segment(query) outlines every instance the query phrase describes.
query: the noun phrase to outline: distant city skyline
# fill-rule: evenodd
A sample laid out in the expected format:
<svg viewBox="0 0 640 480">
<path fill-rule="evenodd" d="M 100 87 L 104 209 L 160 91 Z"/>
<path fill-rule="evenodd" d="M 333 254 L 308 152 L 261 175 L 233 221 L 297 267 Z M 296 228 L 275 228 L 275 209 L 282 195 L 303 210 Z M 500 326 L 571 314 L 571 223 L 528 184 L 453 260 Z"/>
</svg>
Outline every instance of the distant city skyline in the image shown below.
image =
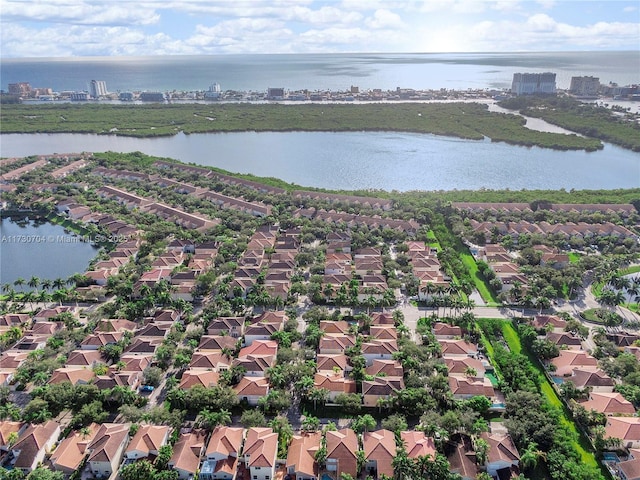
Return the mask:
<svg viewBox="0 0 640 480">
<path fill-rule="evenodd" d="M 120 0 L 45 0 L 34 2 L 19 0 L 0 0 L 1 54 L 4 58 L 223 54 L 264 53 L 419 52 L 483 52 L 640 50 L 640 5 L 638 1 L 550 0 L 226 0 L 142 0 L 131 2 Z"/>
</svg>

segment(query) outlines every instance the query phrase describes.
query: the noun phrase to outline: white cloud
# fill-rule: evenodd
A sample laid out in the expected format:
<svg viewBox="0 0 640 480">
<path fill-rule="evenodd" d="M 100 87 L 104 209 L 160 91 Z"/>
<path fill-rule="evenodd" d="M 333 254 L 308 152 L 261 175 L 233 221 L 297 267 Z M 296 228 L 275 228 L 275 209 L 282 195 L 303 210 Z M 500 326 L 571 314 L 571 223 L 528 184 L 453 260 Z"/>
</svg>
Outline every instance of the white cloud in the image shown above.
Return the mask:
<svg viewBox="0 0 640 480">
<path fill-rule="evenodd" d="M 87 25 L 145 25 L 157 23 L 160 18 L 159 14 L 153 10 L 133 8 L 128 4 L 120 2 L 89 2 L 81 0 L 46 0 L 36 3 L 12 0 L 3 0 L 0 4 L 2 11 L 2 23 L 25 21 Z"/>
<path fill-rule="evenodd" d="M 373 17 L 367 19 L 365 23 L 369 27 L 373 29 L 394 28 L 403 28 L 406 26 L 399 15 L 390 11 L 386 9 L 379 9 L 374 12 Z"/>
</svg>

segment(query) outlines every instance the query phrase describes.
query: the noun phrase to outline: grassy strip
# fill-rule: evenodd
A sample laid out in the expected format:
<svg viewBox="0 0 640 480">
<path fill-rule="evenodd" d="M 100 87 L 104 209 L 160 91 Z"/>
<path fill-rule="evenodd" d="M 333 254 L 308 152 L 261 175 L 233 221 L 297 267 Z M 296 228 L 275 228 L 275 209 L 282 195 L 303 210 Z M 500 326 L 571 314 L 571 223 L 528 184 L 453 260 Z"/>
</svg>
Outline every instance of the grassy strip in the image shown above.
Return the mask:
<svg viewBox="0 0 640 480">
<path fill-rule="evenodd" d="M 561 424 L 577 435 L 578 441 L 572 444 L 581 457 L 584 463 L 602 469 L 602 467 L 597 461 L 591 449 L 590 443 L 586 437 L 577 429 L 575 424 L 572 419 L 571 413 L 561 400 L 545 374 L 542 366 L 537 358 L 530 352 L 526 349 L 523 349 L 519 336 L 513 324 L 509 321 L 503 321 L 502 326 L 502 335 L 512 352 L 521 354 L 526 356 L 533 367 L 538 371 L 540 388 L 541 393 L 549 404 L 557 409 L 561 413 L 560 418 Z"/>
<path fill-rule="evenodd" d="M 323 104 L 290 105 L 284 104 L 237 104 L 114 105 L 78 104 L 32 105 L 4 105 L 0 114 L 1 133 L 91 133 L 143 137 L 171 136 L 181 132 L 196 133 L 251 131 L 396 131 L 437 134 L 475 140 L 489 139 L 512 144 L 566 150 L 572 149 L 593 151 L 603 147 L 600 141 L 591 138 L 536 131 L 524 127 L 525 120 L 517 115 L 489 112 L 487 105 L 478 103 L 434 103 L 361 104 L 355 105 Z"/>
<path fill-rule="evenodd" d="M 488 287 L 484 276 L 478 269 L 475 259 L 470 253 L 466 252 L 457 251 L 462 262 L 469 272 L 469 274 L 474 283 L 475 288 L 477 289 L 482 298 L 488 306 L 496 306 L 500 304 L 497 298 L 492 291 Z"/>
</svg>

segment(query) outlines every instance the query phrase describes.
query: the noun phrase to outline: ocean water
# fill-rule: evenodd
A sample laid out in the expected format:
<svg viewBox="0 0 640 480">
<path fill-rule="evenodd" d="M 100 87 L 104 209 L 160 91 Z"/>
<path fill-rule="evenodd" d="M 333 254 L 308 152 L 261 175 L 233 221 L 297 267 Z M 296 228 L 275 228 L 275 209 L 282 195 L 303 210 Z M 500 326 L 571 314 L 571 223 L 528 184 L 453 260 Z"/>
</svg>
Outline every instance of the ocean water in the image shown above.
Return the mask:
<svg viewBox="0 0 640 480">
<path fill-rule="evenodd" d="M 462 54 L 313 54 L 110 57 L 0 59 L 0 88 L 7 90 L 9 83 L 28 82 L 34 87 L 51 87 L 54 91 L 71 90 L 86 90 L 91 79 L 106 81 L 108 91 L 139 91 L 206 90 L 212 83 L 220 83 L 222 90 L 263 91 L 270 87 L 283 87 L 289 90 L 320 90 L 343 91 L 353 85 L 365 89 L 379 88 L 386 90 L 398 88 L 431 89 L 459 89 L 510 88 L 513 72 L 555 72 L 558 89 L 567 89 L 572 76 L 597 76 L 602 83 L 614 82 L 623 85 L 640 83 L 640 51 L 621 51 L 614 52 L 484 53 Z"/>
</svg>

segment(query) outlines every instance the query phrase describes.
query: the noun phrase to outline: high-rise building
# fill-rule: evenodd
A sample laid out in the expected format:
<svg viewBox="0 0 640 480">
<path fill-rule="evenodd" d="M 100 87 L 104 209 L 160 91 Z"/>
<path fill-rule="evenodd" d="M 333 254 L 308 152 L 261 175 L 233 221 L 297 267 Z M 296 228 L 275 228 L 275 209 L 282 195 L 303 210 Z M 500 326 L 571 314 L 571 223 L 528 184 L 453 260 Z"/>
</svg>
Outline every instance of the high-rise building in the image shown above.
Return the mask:
<svg viewBox="0 0 640 480">
<path fill-rule="evenodd" d="M 9 94 L 16 95 L 25 96 L 29 96 L 32 90 L 30 84 L 27 82 L 20 82 L 18 83 L 12 83 L 8 84 L 8 88 Z"/>
<path fill-rule="evenodd" d="M 91 80 L 90 85 L 90 94 L 92 98 L 97 98 L 108 95 L 108 92 L 106 86 L 106 82 L 97 80 Z"/>
<path fill-rule="evenodd" d="M 556 94 L 556 73 L 546 72 L 544 73 L 514 73 L 513 78 L 511 92 L 516 95 L 541 94 Z"/>
<path fill-rule="evenodd" d="M 580 77 L 572 77 L 570 85 L 570 92 L 576 95 L 581 96 L 595 96 L 598 94 L 600 87 L 600 83 L 599 78 L 590 76 L 584 76 Z"/>
</svg>

